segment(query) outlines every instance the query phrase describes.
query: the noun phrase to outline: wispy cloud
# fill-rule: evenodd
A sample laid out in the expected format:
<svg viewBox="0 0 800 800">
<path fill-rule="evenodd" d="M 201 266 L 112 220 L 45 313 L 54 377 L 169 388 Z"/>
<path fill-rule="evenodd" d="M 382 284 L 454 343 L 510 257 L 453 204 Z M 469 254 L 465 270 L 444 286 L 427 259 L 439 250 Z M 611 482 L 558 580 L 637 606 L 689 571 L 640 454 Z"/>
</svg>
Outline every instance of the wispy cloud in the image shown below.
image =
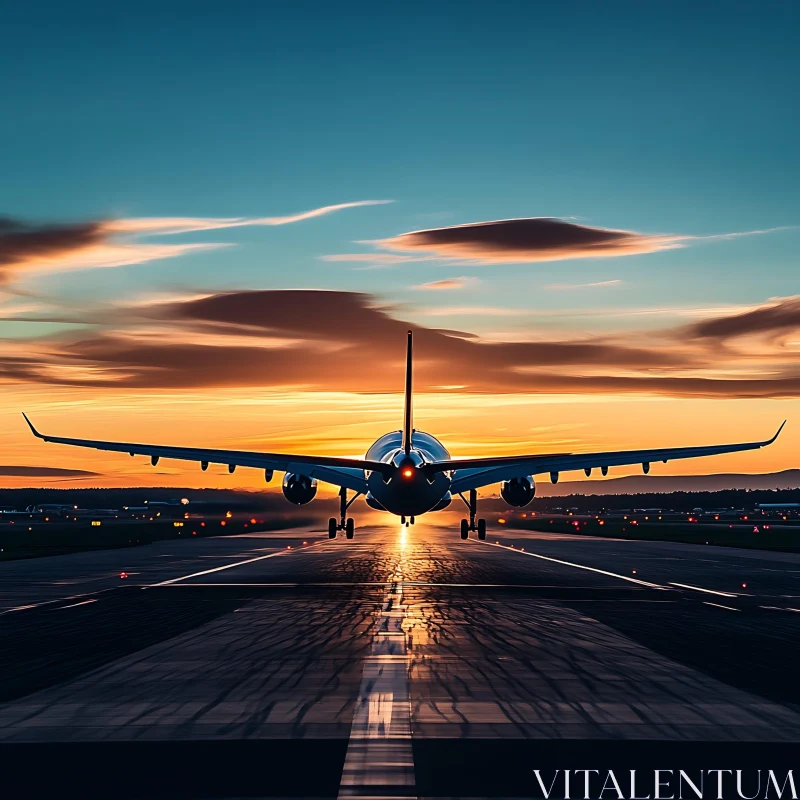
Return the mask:
<svg viewBox="0 0 800 800">
<path fill-rule="evenodd" d="M 601 288 L 622 285 L 623 281 L 618 279 L 604 281 L 574 284 L 549 284 L 544 286 L 544 288 L 554 290 L 567 290 L 589 288 Z"/>
<path fill-rule="evenodd" d="M 389 204 L 394 200 L 363 200 L 326 206 L 290 215 L 271 217 L 206 218 L 176 217 L 136 218 L 114 220 L 104 224 L 108 232 L 162 235 L 253 226 L 281 226 L 319 217 L 351 208 Z"/>
<path fill-rule="evenodd" d="M 439 280 L 421 284 L 412 288 L 419 290 L 454 290 L 461 289 L 478 284 L 480 282 L 477 278 L 465 276 L 461 277 Z"/>
<path fill-rule="evenodd" d="M 419 315 L 432 317 L 449 316 L 524 316 L 533 313 L 527 310 L 513 309 L 505 307 L 475 306 L 454 306 L 452 307 L 443 307 L 422 309 L 417 312 Z"/>
<path fill-rule="evenodd" d="M 275 217 L 233 218 L 158 217 L 148 218 L 129 218 L 58 224 L 45 223 L 33 224 L 10 218 L 0 218 L 0 283 L 7 282 L 18 273 L 25 271 L 60 271 L 125 266 L 181 256 L 191 253 L 229 246 L 226 242 L 204 243 L 154 244 L 141 238 L 252 226 L 278 226 L 304 221 L 351 208 L 389 203 L 391 200 L 365 200 L 326 206 L 291 215 Z"/>
</svg>

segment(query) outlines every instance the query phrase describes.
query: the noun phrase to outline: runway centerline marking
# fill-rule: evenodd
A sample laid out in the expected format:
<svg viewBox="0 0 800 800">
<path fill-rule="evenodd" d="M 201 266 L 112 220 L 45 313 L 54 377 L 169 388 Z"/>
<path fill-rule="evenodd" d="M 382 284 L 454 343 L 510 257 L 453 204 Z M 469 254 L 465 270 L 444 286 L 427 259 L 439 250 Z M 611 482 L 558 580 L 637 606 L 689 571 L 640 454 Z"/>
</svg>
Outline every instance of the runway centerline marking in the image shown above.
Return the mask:
<svg viewBox="0 0 800 800">
<path fill-rule="evenodd" d="M 408 648 L 408 638 L 402 624 L 408 612 L 403 600 L 404 537 L 401 530 L 400 552 L 385 592 L 380 610 L 375 618 L 370 655 L 365 658 L 339 789 L 338 798 L 409 799 L 417 796 L 413 752 L 411 741 L 411 705 L 408 670 L 412 656 Z"/>
<path fill-rule="evenodd" d="M 682 588 L 729 598 L 734 598 L 738 596 L 737 594 L 713 590 L 701 587 L 674 582 L 670 582 L 670 585 Z"/>
<path fill-rule="evenodd" d="M 665 591 L 666 587 L 609 571 L 546 556 L 532 552 L 490 542 L 467 539 L 468 542 L 494 547 L 526 556 L 530 556 L 536 558 L 604 575 L 647 587 Z"/>
<path fill-rule="evenodd" d="M 248 559 L 197 572 L 191 574 L 149 585 L 147 588 L 153 588 L 166 586 L 193 578 L 244 565 L 279 556 L 307 552 L 313 547 L 328 542 L 321 542 L 304 548 L 280 550 L 269 554 Z"/>
</svg>

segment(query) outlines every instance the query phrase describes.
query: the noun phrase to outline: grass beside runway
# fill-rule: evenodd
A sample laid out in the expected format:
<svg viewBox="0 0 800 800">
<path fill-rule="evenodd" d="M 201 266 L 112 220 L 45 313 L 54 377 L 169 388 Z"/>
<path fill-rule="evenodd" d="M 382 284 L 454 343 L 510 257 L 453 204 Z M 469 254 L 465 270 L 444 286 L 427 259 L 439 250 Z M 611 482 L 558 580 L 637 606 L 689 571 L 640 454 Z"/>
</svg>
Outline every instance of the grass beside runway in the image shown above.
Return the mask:
<svg viewBox="0 0 800 800">
<path fill-rule="evenodd" d="M 316 518 L 308 515 L 268 514 L 251 515 L 238 513 L 226 519 L 225 515 L 203 516 L 194 515 L 190 518 L 149 519 L 83 518 L 73 519 L 58 517 L 45 518 L 42 514 L 18 516 L 13 524 L 5 520 L 0 527 L 0 561 L 6 561 L 88 551 L 143 546 L 157 541 L 174 540 L 286 530 L 307 526 L 316 522 Z"/>
</svg>

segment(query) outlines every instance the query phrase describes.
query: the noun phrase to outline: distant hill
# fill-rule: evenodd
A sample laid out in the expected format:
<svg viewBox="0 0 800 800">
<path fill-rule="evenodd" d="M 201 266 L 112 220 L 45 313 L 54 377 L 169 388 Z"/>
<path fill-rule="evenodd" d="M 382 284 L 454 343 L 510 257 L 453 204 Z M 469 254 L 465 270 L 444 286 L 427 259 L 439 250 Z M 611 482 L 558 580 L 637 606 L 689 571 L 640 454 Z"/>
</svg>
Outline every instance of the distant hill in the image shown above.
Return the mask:
<svg viewBox="0 0 800 800">
<path fill-rule="evenodd" d="M 774 473 L 760 474 L 718 474 L 698 476 L 672 476 L 644 475 L 615 478 L 564 481 L 554 485 L 544 476 L 536 481 L 536 495 L 542 497 L 557 497 L 571 495 L 632 494 L 686 492 L 712 492 L 730 489 L 767 490 L 780 489 L 794 489 L 800 487 L 800 469 L 791 469 Z"/>
</svg>

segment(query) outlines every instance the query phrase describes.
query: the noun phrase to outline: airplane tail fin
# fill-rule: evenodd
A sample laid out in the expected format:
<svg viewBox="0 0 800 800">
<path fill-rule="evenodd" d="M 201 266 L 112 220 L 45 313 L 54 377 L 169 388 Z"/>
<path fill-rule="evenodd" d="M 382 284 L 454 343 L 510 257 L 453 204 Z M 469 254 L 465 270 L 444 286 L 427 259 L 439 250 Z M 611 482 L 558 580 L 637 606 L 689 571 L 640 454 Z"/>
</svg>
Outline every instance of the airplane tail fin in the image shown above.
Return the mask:
<svg viewBox="0 0 800 800">
<path fill-rule="evenodd" d="M 412 331 L 408 330 L 405 387 L 404 421 L 402 446 L 406 455 L 410 453 L 412 443 L 413 427 L 412 404 L 413 351 L 413 336 Z"/>
</svg>

